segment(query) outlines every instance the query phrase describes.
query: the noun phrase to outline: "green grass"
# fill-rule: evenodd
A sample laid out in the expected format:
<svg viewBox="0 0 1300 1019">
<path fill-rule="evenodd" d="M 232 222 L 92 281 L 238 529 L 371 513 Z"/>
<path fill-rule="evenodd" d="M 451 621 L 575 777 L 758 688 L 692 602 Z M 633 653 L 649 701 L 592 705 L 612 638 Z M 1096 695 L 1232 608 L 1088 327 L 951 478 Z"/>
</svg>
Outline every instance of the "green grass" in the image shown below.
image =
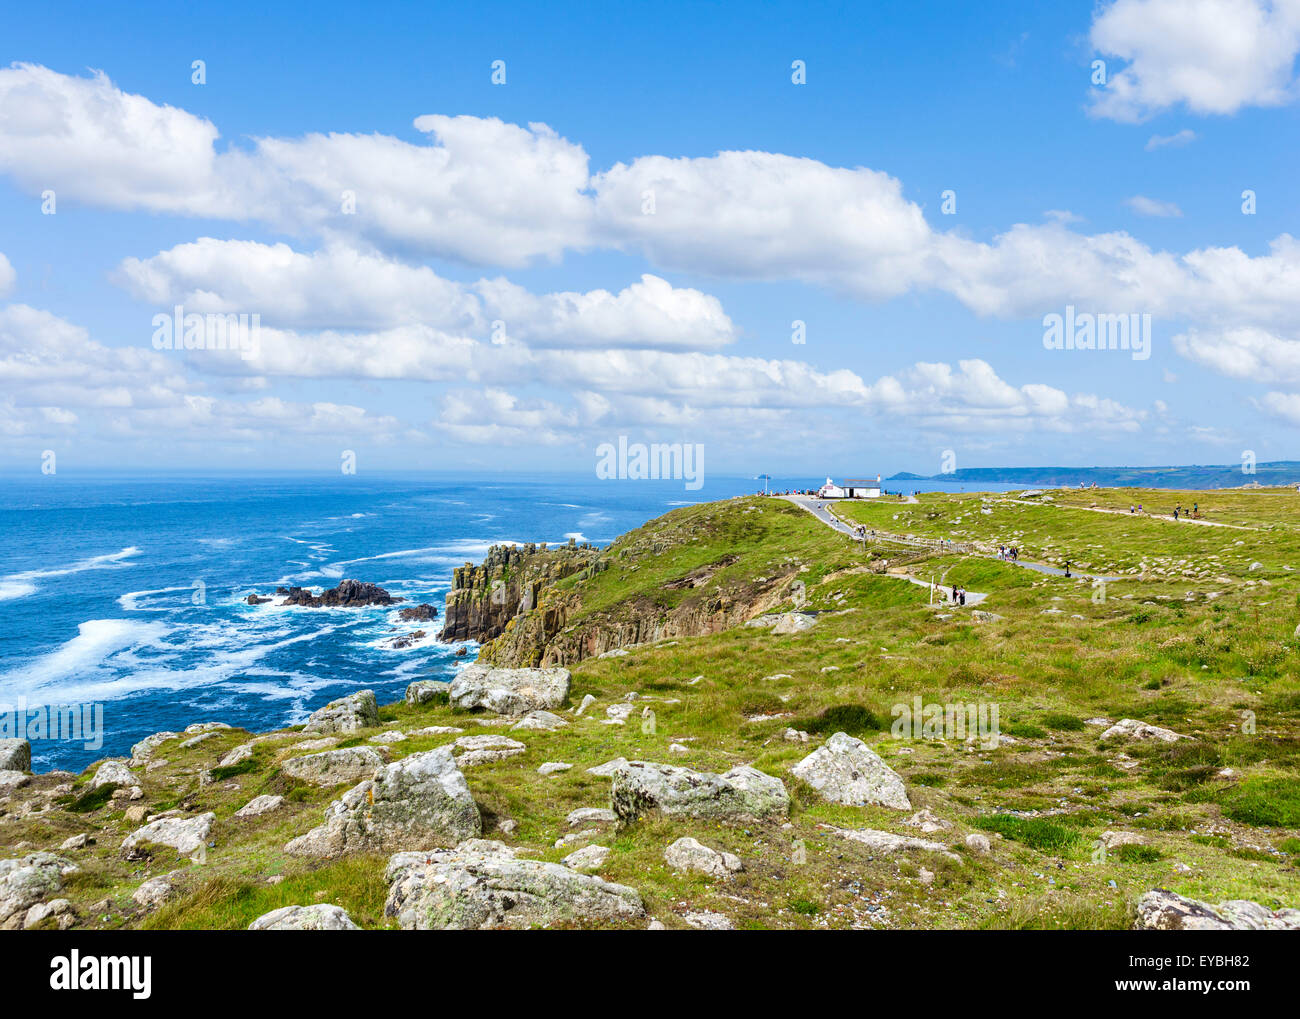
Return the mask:
<svg viewBox="0 0 1300 1019">
<path fill-rule="evenodd" d="M 62 803 L 65 809 L 72 813 L 83 814 L 98 810 L 111 800 L 113 794 L 119 787 L 115 784 L 110 783 L 93 788 L 79 795 L 62 798 Z"/>
<path fill-rule="evenodd" d="M 841 731 L 853 736 L 862 736 L 890 729 L 890 723 L 883 720 L 868 708 L 859 704 L 841 704 L 825 708 L 814 716 L 800 719 L 793 723 L 794 727 L 808 732 L 828 735 Z"/>
<path fill-rule="evenodd" d="M 1272 827 L 1300 827 L 1300 784 L 1293 778 L 1274 778 L 1259 776 L 1247 780 L 1238 787 L 1223 794 L 1220 800 L 1225 816 L 1249 825 Z"/>
<path fill-rule="evenodd" d="M 1008 838 L 1040 851 L 1056 853 L 1073 848 L 1082 839 L 1078 832 L 1054 822 L 1037 818 L 1027 818 L 1008 815 L 995 815 L 990 817 L 974 819 L 972 823 L 985 830 L 999 833 Z"/>
</svg>

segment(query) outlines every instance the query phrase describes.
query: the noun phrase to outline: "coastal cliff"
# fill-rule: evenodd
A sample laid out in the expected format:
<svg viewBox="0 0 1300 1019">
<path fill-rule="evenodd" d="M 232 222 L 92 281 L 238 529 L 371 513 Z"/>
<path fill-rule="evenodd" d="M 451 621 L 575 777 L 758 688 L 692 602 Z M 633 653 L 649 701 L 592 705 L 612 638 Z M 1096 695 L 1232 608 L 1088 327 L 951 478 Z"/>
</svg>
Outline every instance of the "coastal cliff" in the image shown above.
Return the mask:
<svg viewBox="0 0 1300 1019">
<path fill-rule="evenodd" d="M 504 667 L 544 667 L 571 665 L 616 649 L 668 639 L 709 635 L 735 627 L 789 599 L 791 584 L 802 568 L 798 559 L 771 562 L 761 543 L 767 527 L 759 528 L 753 512 L 727 506 L 725 511 L 712 507 L 707 510 L 677 511 L 625 536 L 569 573 L 580 574 L 564 585 L 537 583 L 516 588 L 507 562 L 491 554 L 482 566 L 458 570 L 454 588 L 467 591 L 454 602 L 481 624 L 477 631 L 485 634 L 479 660 Z M 492 604 L 485 591 L 500 575 L 505 582 L 502 604 Z M 778 516 L 801 512 L 782 505 Z M 449 595 L 448 620 L 452 615 L 453 598 Z"/>
<path fill-rule="evenodd" d="M 570 538 L 569 545 L 550 547 L 546 544 L 494 545 L 481 565 L 467 564 L 454 570 L 452 589 L 447 596 L 442 640 L 487 642 L 501 634 L 509 622 L 521 613 L 527 613 L 537 605 L 543 591 L 563 579 L 592 568 L 599 558 L 599 550 L 586 543 L 580 545 Z"/>
</svg>

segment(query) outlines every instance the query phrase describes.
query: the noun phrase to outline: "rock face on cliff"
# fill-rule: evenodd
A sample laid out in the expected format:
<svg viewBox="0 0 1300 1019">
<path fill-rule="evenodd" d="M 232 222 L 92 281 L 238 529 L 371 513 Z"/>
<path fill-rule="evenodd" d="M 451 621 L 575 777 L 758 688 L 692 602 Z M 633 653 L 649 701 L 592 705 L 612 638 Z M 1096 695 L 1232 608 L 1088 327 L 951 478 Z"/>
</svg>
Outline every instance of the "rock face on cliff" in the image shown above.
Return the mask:
<svg viewBox="0 0 1300 1019">
<path fill-rule="evenodd" d="M 567 546 L 549 547 L 545 544 L 493 545 L 482 565 L 467 564 L 454 570 L 452 589 L 448 594 L 441 640 L 446 641 L 471 640 L 484 643 L 500 635 L 512 619 L 535 608 L 544 589 L 573 574 L 593 568 L 600 552 L 588 544 L 579 545 L 572 540 Z"/>
</svg>

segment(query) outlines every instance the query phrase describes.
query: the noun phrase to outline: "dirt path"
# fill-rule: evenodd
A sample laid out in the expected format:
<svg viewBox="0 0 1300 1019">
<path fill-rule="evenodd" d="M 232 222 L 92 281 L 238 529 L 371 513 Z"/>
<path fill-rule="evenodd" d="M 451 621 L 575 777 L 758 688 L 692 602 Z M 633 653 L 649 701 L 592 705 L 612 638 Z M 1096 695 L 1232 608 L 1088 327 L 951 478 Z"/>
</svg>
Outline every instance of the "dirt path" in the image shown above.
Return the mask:
<svg viewBox="0 0 1300 1019">
<path fill-rule="evenodd" d="M 1184 516 L 1176 520 L 1171 514 L 1154 514 L 1146 511 L 1131 514 L 1124 510 L 1104 507 L 1088 507 L 1070 504 L 1044 503 L 1038 500 L 1012 499 L 1000 499 L 999 502 L 1011 503 L 1034 506 L 1050 506 L 1057 509 L 1068 509 L 1111 514 L 1183 524 L 1187 523 L 1196 525 L 1254 531 L 1261 529 L 1243 525 L 1237 525 Z"/>
<path fill-rule="evenodd" d="M 878 531 L 868 531 L 872 538 L 878 540 L 882 539 L 914 547 L 929 548 L 941 553 L 968 555 L 989 559 L 999 559 L 994 553 L 981 551 L 978 547 L 970 543 L 956 544 L 940 539 L 924 539 Z M 822 522 L 833 529 L 855 540 L 859 540 L 850 525 L 844 523 L 833 512 L 833 501 L 803 496 L 781 496 L 811 513 Z M 1047 564 L 1025 560 L 1000 559 L 999 561 L 1048 575 L 1065 577 L 1068 573 L 1064 569 Z M 1128 577 L 1094 574 L 1071 570 L 1068 577 L 1111 582 L 1133 578 Z M 1022 500 L 1003 500 L 1016 503 Z"/>
</svg>

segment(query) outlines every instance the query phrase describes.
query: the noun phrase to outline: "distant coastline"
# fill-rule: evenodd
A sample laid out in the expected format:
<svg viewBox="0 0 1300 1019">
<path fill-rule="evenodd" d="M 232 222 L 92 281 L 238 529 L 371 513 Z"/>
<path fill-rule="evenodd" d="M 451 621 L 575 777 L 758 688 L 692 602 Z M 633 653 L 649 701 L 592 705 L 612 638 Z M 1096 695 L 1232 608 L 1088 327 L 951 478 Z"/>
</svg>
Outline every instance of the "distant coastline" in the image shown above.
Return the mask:
<svg viewBox="0 0 1300 1019">
<path fill-rule="evenodd" d="M 1234 488 L 1254 484 L 1262 486 L 1286 486 L 1300 483 L 1300 461 L 1274 461 L 1255 464 L 1253 472 L 1247 473 L 1241 464 L 1137 467 L 1044 467 L 964 468 L 949 473 L 926 476 L 905 472 L 893 474 L 886 481 L 1021 484 L 1029 486 L 1059 487 L 1097 484 L 1102 487 L 1140 487 L 1174 489 Z"/>
</svg>

